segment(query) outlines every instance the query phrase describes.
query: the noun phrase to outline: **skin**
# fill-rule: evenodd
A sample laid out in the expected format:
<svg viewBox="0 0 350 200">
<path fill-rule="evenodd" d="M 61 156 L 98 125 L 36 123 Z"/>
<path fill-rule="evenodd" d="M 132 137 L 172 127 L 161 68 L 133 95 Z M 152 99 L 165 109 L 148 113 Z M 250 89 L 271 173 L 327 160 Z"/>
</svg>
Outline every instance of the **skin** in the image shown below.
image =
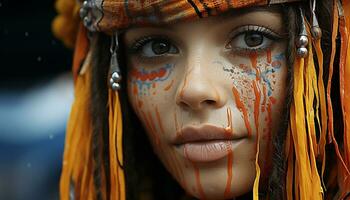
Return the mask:
<svg viewBox="0 0 350 200">
<path fill-rule="evenodd" d="M 266 178 L 270 168 L 272 135 L 277 133 L 282 117 L 282 108 L 285 103 L 287 70 L 286 59 L 284 54 L 287 43 L 281 14 L 277 8 L 250 9 L 240 13 L 202 19 L 191 22 L 181 23 L 168 26 L 133 28 L 126 31 L 123 41 L 128 49 L 128 95 L 134 110 L 142 122 L 149 137 L 155 152 L 168 170 L 184 189 L 189 194 L 200 199 L 226 199 L 240 196 L 252 190 L 256 174 L 256 155 L 259 148 L 258 160 L 261 173 L 260 183 L 266 184 Z M 185 157 L 180 146 L 174 144 L 173 140 L 183 127 L 193 126 L 198 127 L 204 124 L 209 124 L 224 128 L 236 137 L 240 138 L 238 146 L 228 150 L 226 157 L 210 162 L 194 162 Z M 154 54 L 157 49 L 151 45 L 165 38 L 170 47 L 168 51 L 159 55 Z M 249 40 L 252 33 L 251 28 L 247 30 L 248 25 L 259 28 L 252 32 L 260 37 L 258 42 Z M 262 31 L 261 26 L 274 33 L 274 37 L 267 37 L 266 29 Z M 150 36 L 147 41 L 135 46 L 135 42 Z"/>
</svg>

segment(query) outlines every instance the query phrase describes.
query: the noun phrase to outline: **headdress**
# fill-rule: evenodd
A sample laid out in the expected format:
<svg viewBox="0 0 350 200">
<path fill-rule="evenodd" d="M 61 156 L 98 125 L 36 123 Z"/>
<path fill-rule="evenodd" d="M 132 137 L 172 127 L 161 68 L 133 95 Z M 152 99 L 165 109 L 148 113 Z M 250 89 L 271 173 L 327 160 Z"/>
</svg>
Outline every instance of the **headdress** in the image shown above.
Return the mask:
<svg viewBox="0 0 350 200">
<path fill-rule="evenodd" d="M 125 200 L 125 180 L 123 168 L 122 123 L 118 92 L 120 78 L 116 52 L 118 46 L 116 32 L 120 29 L 138 25 L 165 24 L 192 20 L 220 14 L 231 9 L 270 4 L 287 3 L 303 0 L 228 0 L 224 1 L 214 0 L 144 0 L 89 0 L 82 2 L 71 0 L 58 0 L 56 6 L 60 14 L 53 23 L 53 29 L 57 36 L 70 46 L 75 42 L 75 54 L 73 64 L 73 70 L 75 82 L 75 93 L 76 99 L 72 108 L 69 124 L 68 124 L 60 189 L 61 199 L 92 199 L 98 196 L 108 199 Z M 309 3 L 310 16 L 306 17 L 304 13 L 305 7 L 299 10 L 300 32 L 296 42 L 295 57 L 292 77 L 293 83 L 293 95 L 290 109 L 289 126 L 285 146 L 285 153 L 287 169 L 286 182 L 286 199 L 323 199 L 326 188 L 338 187 L 338 197 L 343 200 L 350 192 L 350 58 L 350 0 L 333 0 L 332 21 L 332 44 L 329 67 L 324 65 L 321 38 L 322 34 L 316 16 L 316 0 L 304 0 L 304 5 Z M 112 35 L 111 54 L 110 85 L 108 104 L 109 112 L 109 159 L 110 189 L 106 188 L 106 177 L 100 176 L 98 180 L 94 180 L 92 174 L 96 172 L 94 167 L 97 163 L 91 158 L 95 147 L 92 142 L 97 136 L 92 136 L 91 116 L 88 103 L 90 95 L 91 75 L 89 68 L 90 62 L 88 33 L 100 31 Z M 341 111 L 334 111 L 332 107 L 333 99 L 331 95 L 332 80 L 335 75 L 339 77 Z M 332 147 L 335 153 L 336 161 L 326 183 L 324 181 L 326 161 L 326 146 Z M 336 112 L 342 112 L 342 130 L 334 133 L 334 120 L 332 115 Z M 260 169 L 256 159 L 256 169 L 257 173 L 253 191 L 254 199 L 258 199 L 258 192 Z M 95 184 L 101 186 L 102 190 L 97 193 L 94 189 Z M 328 67 L 328 75 L 326 78 L 323 71 Z M 334 68 L 339 69 L 339 74 L 333 74 Z M 83 74 L 80 67 L 87 68 Z M 337 40 L 341 41 L 337 48 Z M 110 191 L 108 198 L 106 190 Z M 319 170 L 317 163 L 321 163 Z"/>
</svg>

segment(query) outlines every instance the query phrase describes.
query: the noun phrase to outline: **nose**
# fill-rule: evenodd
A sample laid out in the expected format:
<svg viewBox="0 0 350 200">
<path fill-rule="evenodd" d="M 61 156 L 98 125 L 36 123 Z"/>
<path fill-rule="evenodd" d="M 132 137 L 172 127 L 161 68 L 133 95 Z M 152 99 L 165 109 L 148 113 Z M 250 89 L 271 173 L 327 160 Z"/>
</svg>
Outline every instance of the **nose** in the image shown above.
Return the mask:
<svg viewBox="0 0 350 200">
<path fill-rule="evenodd" d="M 192 66 L 189 66 L 185 72 L 182 82 L 179 86 L 176 96 L 176 104 L 185 109 L 190 109 L 196 111 L 211 107 L 215 108 L 219 108 L 225 105 L 226 99 L 225 94 L 221 88 L 220 81 L 215 77 L 210 76 L 212 75 L 216 76 L 205 69 L 211 66 L 206 66 L 199 63 L 203 63 L 199 61 L 194 63 L 192 61 Z"/>
</svg>

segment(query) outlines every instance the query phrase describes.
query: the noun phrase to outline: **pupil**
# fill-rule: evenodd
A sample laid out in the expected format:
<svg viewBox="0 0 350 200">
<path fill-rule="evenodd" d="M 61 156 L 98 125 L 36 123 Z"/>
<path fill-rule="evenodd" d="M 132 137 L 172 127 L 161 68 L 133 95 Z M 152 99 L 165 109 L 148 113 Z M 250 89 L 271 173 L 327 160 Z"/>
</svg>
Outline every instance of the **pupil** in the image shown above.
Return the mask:
<svg viewBox="0 0 350 200">
<path fill-rule="evenodd" d="M 245 40 L 246 44 L 250 47 L 255 47 L 261 45 L 263 42 L 263 36 L 260 34 L 254 33 L 250 33 L 245 35 Z"/>
<path fill-rule="evenodd" d="M 165 41 L 155 41 L 154 43 L 153 41 L 152 48 L 153 52 L 158 55 L 167 53 L 170 49 L 170 45 Z"/>
</svg>

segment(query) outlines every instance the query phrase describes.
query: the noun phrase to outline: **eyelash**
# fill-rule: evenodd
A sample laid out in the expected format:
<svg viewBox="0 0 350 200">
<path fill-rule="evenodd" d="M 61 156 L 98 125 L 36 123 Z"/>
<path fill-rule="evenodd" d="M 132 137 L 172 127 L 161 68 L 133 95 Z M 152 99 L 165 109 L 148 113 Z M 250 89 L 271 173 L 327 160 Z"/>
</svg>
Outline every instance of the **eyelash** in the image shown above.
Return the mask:
<svg viewBox="0 0 350 200">
<path fill-rule="evenodd" d="M 258 54 L 264 52 L 272 46 L 260 47 L 259 47 L 253 48 L 255 47 L 243 48 L 227 48 L 234 39 L 243 34 L 247 34 L 252 33 L 262 34 L 264 38 L 265 37 L 275 42 L 283 39 L 282 35 L 276 33 L 269 28 L 263 26 L 251 25 L 246 25 L 238 28 L 230 34 L 231 36 L 229 41 L 225 47 L 227 49 L 228 49 L 234 53 L 240 54 L 241 55 L 254 54 Z"/>
<path fill-rule="evenodd" d="M 144 45 L 145 45 L 149 42 L 156 39 L 159 39 L 170 40 L 166 38 L 167 37 L 156 35 L 151 35 L 149 36 L 144 36 L 135 40 L 132 44 L 130 48 L 129 49 L 129 53 L 130 53 L 134 54 L 139 53 L 139 52 Z"/>
</svg>

